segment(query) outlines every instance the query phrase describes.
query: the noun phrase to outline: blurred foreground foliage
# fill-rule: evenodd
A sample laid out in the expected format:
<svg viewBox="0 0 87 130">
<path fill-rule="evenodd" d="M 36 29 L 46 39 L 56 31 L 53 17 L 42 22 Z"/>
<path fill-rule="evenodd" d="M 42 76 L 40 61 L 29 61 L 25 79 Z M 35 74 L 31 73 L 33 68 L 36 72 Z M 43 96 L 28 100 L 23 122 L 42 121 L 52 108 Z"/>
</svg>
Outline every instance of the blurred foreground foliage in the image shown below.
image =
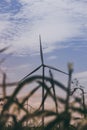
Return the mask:
<svg viewBox="0 0 87 130">
<path fill-rule="evenodd" d="M 25 78 L 24 78 L 19 82 L 18 82 L 16 87 L 12 95 L 8 96 L 6 94 L 6 90 L 7 86 L 5 80 L 6 82 L 6 74 L 4 71 L 3 76 L 2 90 L 3 94 L 1 99 L 0 97 L 0 101 L 2 101 L 2 103 L 0 107 L 1 111 L 0 112 L 0 130 L 87 130 L 87 108 L 85 102 L 82 102 L 82 100 L 78 97 L 72 97 L 74 98 L 74 102 L 72 104 L 70 101 L 70 96 L 72 95 L 71 90 L 72 72 L 73 72 L 72 68 L 72 64 L 69 64 L 68 67 L 68 83 L 66 87 L 64 84 L 57 80 L 55 80 L 51 71 L 50 69 L 49 74 L 49 76 L 47 77 L 43 75 L 42 76 L 40 75 L 28 76 Z M 33 110 L 33 112 L 30 112 L 25 106 L 25 104 L 40 88 L 44 89 L 45 92 L 43 96 L 42 95 L 42 100 L 40 106 L 38 106 L 38 108 Z M 17 97 L 17 96 L 23 87 L 24 88 L 26 84 L 31 85 L 29 84 L 34 83 L 38 84 L 21 100 L 21 103 L 20 101 Z M 42 109 L 45 103 L 48 96 L 52 99 L 55 105 L 55 110 L 49 110 L 46 108 Z M 59 88 L 64 92 L 66 93 L 66 98 L 60 97 L 56 94 L 56 90 L 55 87 L 58 88 Z M 75 117 L 72 116 L 72 112 L 73 113 L 76 112 L 80 115 L 81 115 L 81 118 Z M 60 112 L 59 113 L 59 108 L 58 104 L 59 104 L 63 105 L 64 109 Z M 8 48 L 5 48 L 0 51 L 0 53 L 1 53 L 7 49 Z M 49 117 L 52 120 L 46 121 L 44 121 Z M 79 105 L 79 107 L 78 107 L 73 104 L 78 103 Z M 40 117 L 40 119 L 42 119 L 40 123 L 37 123 Z M 21 117 L 20 115 L 21 111 L 23 113 L 24 113 Z M 72 124 L 72 121 L 76 122 L 74 123 L 76 124 Z M 81 94 L 84 94 L 84 91 L 82 91 L 83 93 Z M 75 88 L 73 92 L 76 90 Z M 53 92 L 51 90 L 52 88 Z M 13 110 L 12 111 L 12 112 L 9 111 Z M 84 101 L 84 97 L 83 100 Z M 15 112 L 16 110 L 16 114 Z M 32 122 L 33 120 L 33 124 Z"/>
<path fill-rule="evenodd" d="M 72 105 L 70 102 L 70 94 L 69 90 L 68 90 L 70 86 L 67 87 L 63 85 L 63 84 L 56 80 L 51 77 L 44 77 L 44 83 L 43 82 L 43 77 L 38 75 L 33 76 L 29 77 L 28 77 L 22 81 L 19 82 L 15 90 L 11 96 L 9 96 L 3 95 L 5 96 L 1 99 L 4 100 L 4 104 L 2 105 L 2 109 L 0 115 L 0 130 L 8 129 L 17 130 L 21 129 L 26 130 L 32 129 L 31 130 L 35 129 L 54 130 L 54 129 L 61 130 L 86 130 L 87 128 L 87 120 L 86 116 L 87 112 L 86 106 L 84 110 L 83 105 L 80 99 L 76 97 L 74 97 L 75 103 L 78 103 L 80 107 L 75 107 L 72 102 Z M 29 112 L 27 108 L 24 107 L 26 102 L 35 94 L 38 89 L 42 88 L 43 87 L 45 91 L 45 94 L 41 103 L 39 107 L 31 113 Z M 38 85 L 28 93 L 26 97 L 25 96 L 20 103 L 19 99 L 17 97 L 18 94 L 23 87 L 27 84 L 31 84 L 32 82 L 36 82 Z M 51 90 L 48 85 L 48 81 L 50 85 L 50 87 L 54 88 L 54 86 L 61 88 L 66 94 L 66 99 L 63 98 L 53 94 L 51 91 Z M 51 99 L 52 99 L 55 105 L 55 110 L 48 110 L 45 108 L 43 112 L 42 107 L 44 103 L 45 103 L 46 99 L 49 95 Z M 35 121 L 34 124 L 29 124 L 30 120 L 31 120 L 37 121 L 38 119 L 43 117 L 43 115 L 45 119 L 48 117 L 54 117 L 53 119 L 46 123 L 47 122 L 44 122 L 44 127 L 41 122 L 35 126 Z M 79 119 L 76 119 L 76 116 L 74 120 L 76 120 L 77 124 L 76 126 L 72 125 L 71 122 L 73 120 L 72 113 L 74 112 L 78 112 L 81 116 L 83 118 Z M 10 110 L 15 103 L 17 107 L 16 112 L 17 110 L 19 114 L 14 114 L 14 109 L 12 113 L 10 113 Z M 60 112 L 58 112 L 58 103 L 63 104 L 64 106 L 64 110 Z M 21 111 L 24 112 L 24 115 L 18 119 L 21 112 Z M 77 120 L 80 120 L 78 123 Z M 70 85 L 69 83 L 68 85 Z M 36 120 L 35 119 L 36 117 Z"/>
</svg>

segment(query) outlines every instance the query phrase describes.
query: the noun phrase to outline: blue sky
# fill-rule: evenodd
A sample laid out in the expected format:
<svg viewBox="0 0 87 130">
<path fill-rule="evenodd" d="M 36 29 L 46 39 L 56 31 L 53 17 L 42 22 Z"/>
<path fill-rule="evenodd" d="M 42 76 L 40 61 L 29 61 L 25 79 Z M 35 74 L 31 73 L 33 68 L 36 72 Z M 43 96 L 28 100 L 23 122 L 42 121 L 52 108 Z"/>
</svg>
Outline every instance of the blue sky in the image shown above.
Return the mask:
<svg viewBox="0 0 87 130">
<path fill-rule="evenodd" d="M 73 62 L 74 64 L 74 72 L 73 77 L 75 77 L 79 79 L 81 84 L 85 85 L 86 87 L 87 83 L 87 60 L 86 62 L 87 56 L 87 5 L 87 1 L 85 0 L 31 0 L 1 0 L 0 3 L 0 45 L 2 49 L 5 46 L 9 46 L 10 44 L 10 48 L 0 57 L 4 56 L 3 57 L 10 54 L 8 53 L 13 53 L 13 55 L 8 58 L 2 66 L 2 69 L 6 71 L 8 75 L 8 79 L 11 80 L 18 80 L 20 79 L 31 71 L 40 64 L 39 47 L 39 34 L 40 34 L 42 38 L 43 52 L 44 50 L 45 63 L 51 65 L 67 72 L 67 63 L 69 62 Z"/>
</svg>

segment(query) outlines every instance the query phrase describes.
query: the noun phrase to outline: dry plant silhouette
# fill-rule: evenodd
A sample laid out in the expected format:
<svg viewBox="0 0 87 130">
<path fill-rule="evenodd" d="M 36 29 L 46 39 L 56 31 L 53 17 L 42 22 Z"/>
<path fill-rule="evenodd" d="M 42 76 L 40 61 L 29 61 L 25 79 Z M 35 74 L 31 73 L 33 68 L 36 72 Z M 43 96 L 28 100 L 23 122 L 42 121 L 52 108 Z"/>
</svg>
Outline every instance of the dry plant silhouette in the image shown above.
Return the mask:
<svg viewBox="0 0 87 130">
<path fill-rule="evenodd" d="M 87 130 L 87 108 L 85 103 L 84 90 L 83 88 L 76 86 L 71 92 L 72 76 L 73 70 L 73 66 L 70 62 L 68 65 L 68 73 L 66 73 L 58 69 L 44 64 L 43 54 L 41 40 L 41 36 L 40 39 L 40 48 L 41 62 L 42 62 L 40 66 L 36 68 L 36 69 L 26 76 L 20 81 L 15 83 L 6 83 L 6 72 L 2 73 L 3 79 L 2 85 L 1 83 L 0 86 L 2 88 L 3 96 L 1 100 L 3 100 L 2 109 L 0 113 L 0 130 L 35 130 L 33 129 L 42 130 Z M 37 107 L 39 108 L 33 109 L 31 105 L 31 107 L 33 110 L 31 113 L 25 106 L 26 102 L 41 88 L 42 90 L 42 100 L 40 106 Z M 36 83 L 37 85 L 20 101 L 17 97 L 17 96 L 23 87 L 24 88 L 26 84 L 30 85 L 32 83 Z M 67 86 L 65 85 L 61 82 L 55 79 L 52 73 L 52 70 L 55 70 L 65 74 L 68 76 L 68 81 Z M 48 110 L 44 105 L 48 96 L 52 99 L 55 105 L 55 110 Z M 74 97 L 73 95 L 74 100 L 74 103 L 70 102 L 70 98 L 77 89 L 80 89 L 83 95 L 83 103 L 79 97 Z M 78 121 L 72 117 L 72 113 L 74 112 L 78 112 L 82 117 L 79 123 L 77 123 L 77 126 L 72 125 L 72 120 Z M 66 93 L 66 98 L 60 97 L 57 94 L 54 87 L 59 88 Z M 7 96 L 6 91 L 7 87 L 14 87 L 12 86 L 16 85 L 16 87 L 13 93 L 9 96 Z M 17 105 L 16 110 L 19 114 L 17 114 L 15 116 L 13 109 L 13 113 L 10 113 L 10 109 L 12 108 L 15 103 L 16 107 Z M 58 109 L 58 103 L 65 105 L 63 111 L 59 112 Z M 40 75 L 31 75 L 35 72 L 42 67 L 42 74 Z M 45 68 L 46 66 L 49 70 L 49 76 L 46 76 L 45 73 Z M 35 123 L 40 117 L 42 120 L 40 124 L 37 124 L 37 126 L 35 126 Z M 0 53 L 4 52 L 4 51 L 9 48 L 6 47 L 1 50 Z M 21 111 L 24 112 L 24 115 L 19 118 L 19 115 L 21 112 Z M 47 122 L 44 120 L 48 118 L 54 117 L 52 119 Z M 33 123 L 33 125 L 29 123 L 32 119 L 34 121 Z M 76 103 L 80 104 L 79 105 L 79 107 L 73 105 Z"/>
</svg>

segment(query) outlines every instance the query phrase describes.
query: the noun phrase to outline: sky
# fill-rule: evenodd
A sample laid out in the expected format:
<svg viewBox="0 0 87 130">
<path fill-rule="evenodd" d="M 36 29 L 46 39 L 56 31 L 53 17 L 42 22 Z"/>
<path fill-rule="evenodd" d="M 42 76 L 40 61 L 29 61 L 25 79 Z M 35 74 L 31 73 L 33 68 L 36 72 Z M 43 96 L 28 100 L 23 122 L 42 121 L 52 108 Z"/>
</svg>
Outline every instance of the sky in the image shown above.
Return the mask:
<svg viewBox="0 0 87 130">
<path fill-rule="evenodd" d="M 23 77 L 41 64 L 39 52 L 39 35 L 41 35 L 42 45 L 43 46 L 44 58 L 45 64 L 53 66 L 57 68 L 66 72 L 68 72 L 67 65 L 68 62 L 72 62 L 74 66 L 73 78 L 77 78 L 79 81 L 81 85 L 85 86 L 86 90 L 87 80 L 87 35 L 87 0 L 1 0 L 0 3 L 0 48 L 2 48 L 9 45 L 9 49 L 2 54 L 0 55 L 0 59 L 4 58 L 2 57 L 7 57 L 7 60 L 3 63 L 1 65 L 1 69 L 7 73 L 7 80 L 10 81 L 17 81 L 23 78 Z M 62 77 L 63 74 L 52 72 L 55 76 L 59 75 L 59 80 L 63 80 L 67 78 Z"/>
</svg>

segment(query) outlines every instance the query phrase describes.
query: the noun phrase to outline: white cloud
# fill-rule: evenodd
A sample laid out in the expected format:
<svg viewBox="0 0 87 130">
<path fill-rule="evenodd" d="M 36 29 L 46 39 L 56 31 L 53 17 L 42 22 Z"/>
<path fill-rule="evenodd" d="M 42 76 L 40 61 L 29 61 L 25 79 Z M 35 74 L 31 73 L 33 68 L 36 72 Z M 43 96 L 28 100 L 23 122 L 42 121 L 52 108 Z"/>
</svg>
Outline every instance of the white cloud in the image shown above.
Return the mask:
<svg viewBox="0 0 87 130">
<path fill-rule="evenodd" d="M 73 76 L 73 77 L 78 79 L 82 85 L 86 86 L 87 84 L 87 71 L 85 71 L 83 72 L 75 73 Z"/>
<path fill-rule="evenodd" d="M 10 21 L 11 28 L 9 25 L 7 33 L 2 34 L 5 35 L 3 40 L 0 41 L 6 42 L 6 41 L 11 43 L 13 46 L 13 48 L 11 48 L 11 51 L 16 51 L 18 54 L 23 53 L 23 54 L 27 53 L 31 53 L 38 50 L 39 41 L 38 37 L 40 33 L 42 37 L 43 46 L 46 47 L 48 47 L 48 51 L 47 52 L 54 50 L 56 47 L 55 43 L 56 43 L 67 40 L 69 38 L 71 38 L 77 36 L 82 35 L 83 32 L 82 31 L 83 23 L 84 25 L 86 24 L 85 22 L 87 19 L 87 10 L 86 12 L 87 7 L 87 3 L 85 1 L 81 1 L 71 0 L 73 1 L 67 0 L 42 0 L 44 1 L 38 0 L 34 0 L 30 1 L 26 0 L 20 0 L 20 1 L 23 5 L 23 6 L 20 11 L 16 14 L 12 16 L 13 15 L 10 15 L 10 12 L 6 13 L 7 17 L 9 14 L 10 16 L 9 17 L 15 19 L 12 21 Z M 7 18 L 6 20 L 4 19 L 5 22 L 8 22 Z M 11 37 L 13 37 L 13 41 L 11 38 Z M 6 39 L 5 41 L 5 37 L 6 35 Z M 59 43 L 59 47 L 60 49 L 60 45 Z M 62 45 L 61 48 L 63 47 Z"/>
<path fill-rule="evenodd" d="M 6 70 L 7 75 L 9 75 L 9 76 L 10 81 L 14 81 L 12 80 L 16 81 L 20 80 L 22 78 L 27 74 L 32 71 L 32 64 L 30 64 L 26 63 L 28 64 L 24 63 L 23 64 L 15 66 L 4 68 L 6 69 L 2 68 L 5 70 Z"/>
<path fill-rule="evenodd" d="M 52 56 L 48 57 L 49 60 L 53 60 L 57 58 L 56 56 Z"/>
<path fill-rule="evenodd" d="M 6 30 L 9 25 L 9 22 L 5 21 L 0 21 L 0 32 L 1 34 L 3 30 Z"/>
<path fill-rule="evenodd" d="M 83 71 L 85 72 L 76 73 L 75 76 L 79 78 L 86 77 L 87 77 L 87 71 Z"/>
</svg>

